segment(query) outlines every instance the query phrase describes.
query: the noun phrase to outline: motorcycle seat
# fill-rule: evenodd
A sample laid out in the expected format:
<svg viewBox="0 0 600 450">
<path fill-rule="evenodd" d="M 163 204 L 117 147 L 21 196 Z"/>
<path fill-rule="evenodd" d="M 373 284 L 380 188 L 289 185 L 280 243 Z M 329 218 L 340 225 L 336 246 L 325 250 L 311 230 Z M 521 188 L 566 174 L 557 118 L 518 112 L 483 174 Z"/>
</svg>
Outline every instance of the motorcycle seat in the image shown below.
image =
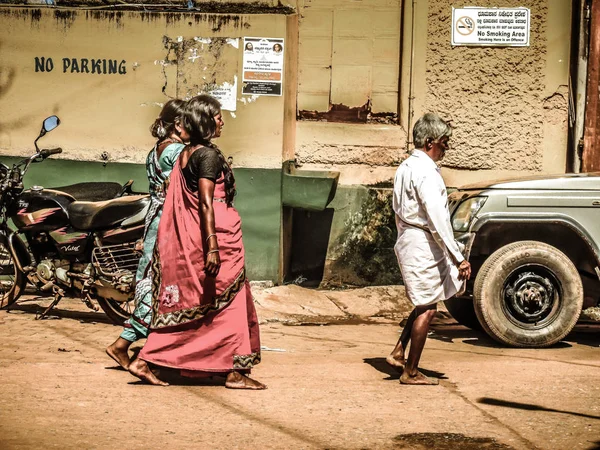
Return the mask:
<svg viewBox="0 0 600 450">
<path fill-rule="evenodd" d="M 147 205 L 150 201 L 149 195 L 131 195 L 103 201 L 96 202 L 84 201 L 76 201 L 71 203 L 68 207 L 68 213 L 70 221 L 73 227 L 80 230 L 103 229 L 121 225 L 127 219 L 141 212 Z"/>
<path fill-rule="evenodd" d="M 124 187 L 120 183 L 114 182 L 83 182 L 81 183 L 59 187 L 51 187 L 52 190 L 63 192 L 71 196 L 78 201 L 97 202 L 112 199 L 120 195 Z"/>
</svg>

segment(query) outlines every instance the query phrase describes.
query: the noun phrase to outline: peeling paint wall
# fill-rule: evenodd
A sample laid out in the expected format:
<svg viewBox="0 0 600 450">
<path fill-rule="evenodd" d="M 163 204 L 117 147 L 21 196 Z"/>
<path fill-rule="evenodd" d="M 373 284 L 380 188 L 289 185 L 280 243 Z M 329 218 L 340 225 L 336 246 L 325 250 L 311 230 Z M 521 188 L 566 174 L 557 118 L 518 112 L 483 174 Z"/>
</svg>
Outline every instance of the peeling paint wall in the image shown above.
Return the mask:
<svg viewBox="0 0 600 450">
<path fill-rule="evenodd" d="M 334 0 L 307 0 L 298 2 L 299 15 L 298 106 L 300 120 L 297 125 L 296 156 L 298 162 L 306 167 L 335 169 L 341 172 L 340 184 L 370 184 L 391 180 L 395 167 L 405 154 L 406 133 L 398 123 L 402 1 L 376 0 L 365 2 Z"/>
<path fill-rule="evenodd" d="M 526 7 L 531 9 L 531 46 L 518 48 L 452 47 L 450 42 L 452 7 L 474 6 L 455 0 L 424 0 L 417 2 L 311 0 L 299 2 L 300 24 L 300 44 L 298 106 L 300 118 L 317 120 L 299 120 L 297 127 L 296 157 L 305 166 L 341 170 L 341 184 L 375 184 L 392 180 L 395 167 L 407 154 L 412 125 L 421 114 L 432 109 L 453 120 L 455 127 L 453 147 L 443 163 L 443 174 L 450 185 L 499 177 L 544 172 L 565 172 L 567 151 L 568 87 L 569 48 L 571 22 L 570 2 L 558 0 L 510 0 L 499 4 L 492 0 L 477 2 L 478 7 Z M 370 91 L 379 75 L 390 81 L 379 85 L 390 97 L 379 105 L 397 103 L 411 106 L 414 115 L 409 118 L 407 108 L 399 117 L 398 124 L 383 128 L 369 123 L 362 125 L 332 123 L 331 111 L 338 102 L 351 107 L 363 107 L 366 100 L 372 101 L 373 111 L 379 108 L 375 91 Z M 342 73 L 348 67 L 371 75 L 357 76 L 344 72 L 343 83 L 335 82 L 335 71 Z M 373 52 L 375 48 L 388 49 L 380 56 Z M 306 111 L 330 112 L 318 117 Z M 391 48 L 392 39 L 402 48 Z M 377 14 L 386 11 L 384 19 Z"/>
<path fill-rule="evenodd" d="M 28 155 L 43 118 L 55 113 L 62 119 L 62 126 L 44 139 L 44 145 L 64 147 L 64 159 L 99 161 L 103 152 L 107 152 L 109 161 L 143 163 L 153 140 L 148 129 L 164 103 L 172 97 L 190 97 L 213 87 L 231 86 L 235 91 L 234 111 L 225 111 L 225 130 L 218 143 L 226 155 L 233 157 L 234 167 L 281 168 L 283 150 L 284 97 L 262 97 L 241 95 L 242 52 L 238 41 L 245 36 L 285 38 L 287 16 L 280 14 L 213 14 L 83 10 L 64 10 L 6 7 L 0 9 L 0 16 L 3 26 L 0 30 L 0 103 L 3 113 L 0 119 L 0 152 L 10 155 Z"/>
</svg>

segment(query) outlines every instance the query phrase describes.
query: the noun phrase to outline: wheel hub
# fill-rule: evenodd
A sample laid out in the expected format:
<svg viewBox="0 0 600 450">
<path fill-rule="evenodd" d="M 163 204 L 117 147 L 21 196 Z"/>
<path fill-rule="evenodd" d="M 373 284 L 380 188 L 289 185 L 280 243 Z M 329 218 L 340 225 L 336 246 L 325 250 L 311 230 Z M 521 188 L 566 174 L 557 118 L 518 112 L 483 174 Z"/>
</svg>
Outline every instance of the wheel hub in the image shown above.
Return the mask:
<svg viewBox="0 0 600 450">
<path fill-rule="evenodd" d="M 507 281 L 505 292 L 505 300 L 508 307 L 512 314 L 517 320 L 528 323 L 534 323 L 546 318 L 551 311 L 553 306 L 556 290 L 551 280 L 547 277 L 532 271 L 520 272 L 516 277 Z"/>
</svg>

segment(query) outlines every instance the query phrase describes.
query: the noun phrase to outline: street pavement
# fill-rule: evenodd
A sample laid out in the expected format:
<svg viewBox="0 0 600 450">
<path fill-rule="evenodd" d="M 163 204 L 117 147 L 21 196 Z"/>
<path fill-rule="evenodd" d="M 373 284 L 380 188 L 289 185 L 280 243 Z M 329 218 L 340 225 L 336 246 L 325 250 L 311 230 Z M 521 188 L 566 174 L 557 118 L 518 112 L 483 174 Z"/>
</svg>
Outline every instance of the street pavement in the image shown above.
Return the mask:
<svg viewBox="0 0 600 450">
<path fill-rule="evenodd" d="M 254 290 L 261 324 L 263 360 L 251 375 L 269 386 L 266 391 L 240 391 L 224 389 L 221 378 L 198 384 L 182 383 L 165 387 L 146 386 L 118 367 L 103 352 L 121 331 L 101 313 L 89 310 L 77 299 L 65 299 L 57 306 L 55 318 L 35 321 L 35 314 L 51 300 L 28 297 L 14 311 L 0 311 L 0 449 L 58 448 L 285 449 L 600 449 L 600 331 L 593 325 L 581 325 L 563 342 L 549 349 L 516 349 L 501 347 L 484 335 L 459 326 L 442 309 L 425 349 L 421 365 L 426 374 L 440 378 L 440 386 L 405 386 L 398 384 L 399 373 L 385 364 L 385 357 L 398 339 L 399 322 L 411 308 L 398 286 L 340 291 L 318 291 L 288 286 Z"/>
</svg>

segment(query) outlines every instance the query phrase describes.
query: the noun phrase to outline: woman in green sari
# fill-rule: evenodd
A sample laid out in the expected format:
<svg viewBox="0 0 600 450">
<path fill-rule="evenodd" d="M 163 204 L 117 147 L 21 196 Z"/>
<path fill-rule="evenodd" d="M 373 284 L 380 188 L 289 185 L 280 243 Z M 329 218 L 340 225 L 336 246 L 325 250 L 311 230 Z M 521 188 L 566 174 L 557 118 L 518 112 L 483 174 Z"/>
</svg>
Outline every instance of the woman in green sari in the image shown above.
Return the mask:
<svg viewBox="0 0 600 450">
<path fill-rule="evenodd" d="M 123 331 L 117 340 L 106 349 L 107 354 L 121 366 L 127 370 L 130 363 L 128 350 L 132 343 L 148 336 L 152 315 L 151 280 L 149 274 L 150 262 L 155 243 L 158 227 L 169 179 L 170 172 L 189 138 L 184 128 L 180 126 L 180 117 L 187 102 L 177 99 L 169 101 L 165 104 L 160 114 L 151 127 L 151 133 L 158 140 L 147 156 L 146 165 L 151 203 L 145 219 L 145 228 L 143 240 L 143 253 L 136 274 L 135 309 L 131 317 L 125 322 Z"/>
</svg>

